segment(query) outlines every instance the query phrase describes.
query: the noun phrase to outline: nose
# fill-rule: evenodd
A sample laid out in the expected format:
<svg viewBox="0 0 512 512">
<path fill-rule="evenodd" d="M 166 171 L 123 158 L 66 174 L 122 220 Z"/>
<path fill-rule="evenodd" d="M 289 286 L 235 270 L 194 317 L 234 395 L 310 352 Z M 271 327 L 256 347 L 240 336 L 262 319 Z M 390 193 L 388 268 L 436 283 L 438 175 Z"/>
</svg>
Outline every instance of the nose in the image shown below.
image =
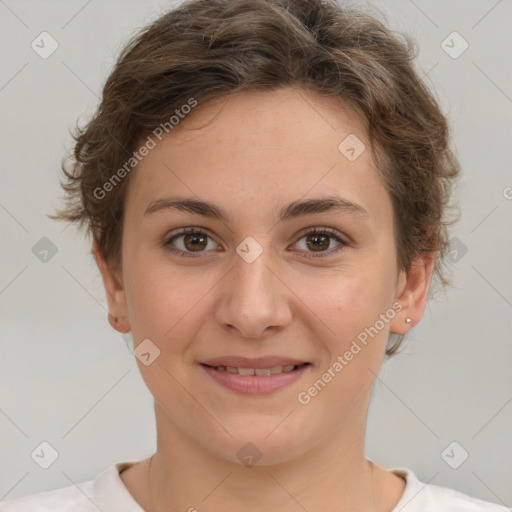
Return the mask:
<svg viewBox="0 0 512 512">
<path fill-rule="evenodd" d="M 280 276 L 276 266 L 272 260 L 270 248 L 266 248 L 251 264 L 235 253 L 233 267 L 226 277 L 222 282 L 219 301 L 216 308 L 215 317 L 218 324 L 224 329 L 239 337 L 248 338 L 262 338 L 283 329 L 291 322 L 292 316 L 290 301 L 292 294 Z"/>
</svg>

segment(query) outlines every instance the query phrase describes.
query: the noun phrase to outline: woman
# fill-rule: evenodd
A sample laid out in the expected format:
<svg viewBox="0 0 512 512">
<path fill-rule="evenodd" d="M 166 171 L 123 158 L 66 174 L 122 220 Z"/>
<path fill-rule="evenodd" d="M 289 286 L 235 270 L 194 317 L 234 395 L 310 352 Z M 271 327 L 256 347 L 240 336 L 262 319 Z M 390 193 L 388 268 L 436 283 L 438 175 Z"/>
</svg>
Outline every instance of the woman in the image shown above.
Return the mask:
<svg viewBox="0 0 512 512">
<path fill-rule="evenodd" d="M 365 458 L 364 435 L 371 390 L 384 358 L 394 355 L 408 330 L 422 319 L 432 278 L 446 285 L 442 267 L 446 246 L 450 191 L 460 169 L 449 148 L 446 119 L 411 65 L 411 47 L 371 17 L 321 0 L 198 0 L 185 3 L 161 17 L 127 45 L 107 81 L 98 113 L 77 136 L 73 164 L 66 172 L 69 203 L 56 217 L 85 224 L 93 237 L 93 249 L 107 295 L 110 323 L 120 333 L 131 333 L 140 372 L 154 398 L 158 451 L 146 460 L 115 463 L 92 481 L 7 502 L 1 508 L 6 512 L 33 510 L 162 511 L 166 510 L 393 511 L 503 511 L 507 509 L 449 489 L 422 483 L 410 469 L 384 469 Z"/>
</svg>

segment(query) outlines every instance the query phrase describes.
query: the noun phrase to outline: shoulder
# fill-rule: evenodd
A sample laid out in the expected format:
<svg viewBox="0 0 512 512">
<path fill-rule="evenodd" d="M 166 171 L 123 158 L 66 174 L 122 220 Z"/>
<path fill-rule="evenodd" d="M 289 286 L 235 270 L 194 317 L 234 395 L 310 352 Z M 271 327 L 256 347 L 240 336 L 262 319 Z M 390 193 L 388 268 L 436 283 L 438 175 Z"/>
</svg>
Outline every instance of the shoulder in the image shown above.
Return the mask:
<svg viewBox="0 0 512 512">
<path fill-rule="evenodd" d="M 136 463 L 134 462 L 118 462 L 101 472 L 92 480 L 75 484 L 61 488 L 42 492 L 0 503 L 0 512 L 96 512 L 100 510 L 104 512 L 143 512 L 122 482 L 119 473 L 123 469 Z"/>
<path fill-rule="evenodd" d="M 5 512 L 70 512 L 73 510 L 78 510 L 86 512 L 93 511 L 97 512 L 97 508 L 86 497 L 93 494 L 93 480 L 87 482 L 81 483 L 76 486 L 72 485 L 67 487 L 42 492 L 0 503 L 0 511 Z"/>
<path fill-rule="evenodd" d="M 451 512 L 510 512 L 511 509 L 507 507 L 479 499 L 450 488 L 421 482 L 413 472 L 406 468 L 393 468 L 388 470 L 400 476 L 406 480 L 406 487 L 403 496 L 391 512 L 444 512 L 448 510 Z"/>
</svg>

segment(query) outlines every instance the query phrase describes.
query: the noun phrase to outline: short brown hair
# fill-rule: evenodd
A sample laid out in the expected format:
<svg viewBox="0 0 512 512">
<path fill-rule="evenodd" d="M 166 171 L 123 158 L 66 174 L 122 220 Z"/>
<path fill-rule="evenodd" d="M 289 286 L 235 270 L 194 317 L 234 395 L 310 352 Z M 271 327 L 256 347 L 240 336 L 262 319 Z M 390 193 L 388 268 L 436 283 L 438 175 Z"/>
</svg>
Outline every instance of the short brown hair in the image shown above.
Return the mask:
<svg viewBox="0 0 512 512">
<path fill-rule="evenodd" d="M 73 133 L 75 143 L 70 167 L 64 160 L 62 166 L 66 179 L 62 186 L 67 194 L 67 206 L 52 217 L 85 225 L 97 241 L 104 256 L 114 268 L 120 269 L 124 201 L 129 174 L 109 188 L 108 201 L 96 193 L 132 156 L 142 136 L 166 121 L 192 98 L 201 105 L 207 100 L 254 88 L 268 90 L 289 86 L 298 86 L 318 94 L 342 99 L 354 108 L 365 122 L 381 176 L 393 202 L 398 267 L 408 272 L 412 262 L 426 252 L 436 251 L 434 274 L 443 286 L 449 283 L 442 268 L 448 244 L 447 225 L 454 222 L 447 217 L 452 186 L 459 173 L 459 165 L 449 146 L 447 122 L 433 96 L 421 79 L 412 62 L 416 54 L 414 43 L 406 36 L 394 33 L 374 17 L 356 9 L 344 8 L 333 0 L 189 0 L 166 13 L 133 37 L 121 53 L 103 89 L 101 103 L 89 124 Z M 402 343 L 402 335 L 385 353 L 392 355 Z"/>
</svg>

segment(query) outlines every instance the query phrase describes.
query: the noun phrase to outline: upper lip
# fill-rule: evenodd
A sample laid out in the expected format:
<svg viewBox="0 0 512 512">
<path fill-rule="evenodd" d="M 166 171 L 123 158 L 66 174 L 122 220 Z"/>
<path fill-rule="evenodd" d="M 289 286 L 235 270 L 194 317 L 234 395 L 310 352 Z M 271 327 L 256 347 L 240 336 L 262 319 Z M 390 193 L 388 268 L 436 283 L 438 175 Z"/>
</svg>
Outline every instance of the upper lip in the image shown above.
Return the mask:
<svg viewBox="0 0 512 512">
<path fill-rule="evenodd" d="M 202 361 L 201 363 L 209 366 L 218 367 L 218 366 L 244 368 L 263 369 L 281 366 L 298 365 L 306 363 L 306 361 L 303 361 L 286 357 L 273 356 L 269 356 L 254 358 L 250 358 L 235 356 L 222 356 Z"/>
</svg>

